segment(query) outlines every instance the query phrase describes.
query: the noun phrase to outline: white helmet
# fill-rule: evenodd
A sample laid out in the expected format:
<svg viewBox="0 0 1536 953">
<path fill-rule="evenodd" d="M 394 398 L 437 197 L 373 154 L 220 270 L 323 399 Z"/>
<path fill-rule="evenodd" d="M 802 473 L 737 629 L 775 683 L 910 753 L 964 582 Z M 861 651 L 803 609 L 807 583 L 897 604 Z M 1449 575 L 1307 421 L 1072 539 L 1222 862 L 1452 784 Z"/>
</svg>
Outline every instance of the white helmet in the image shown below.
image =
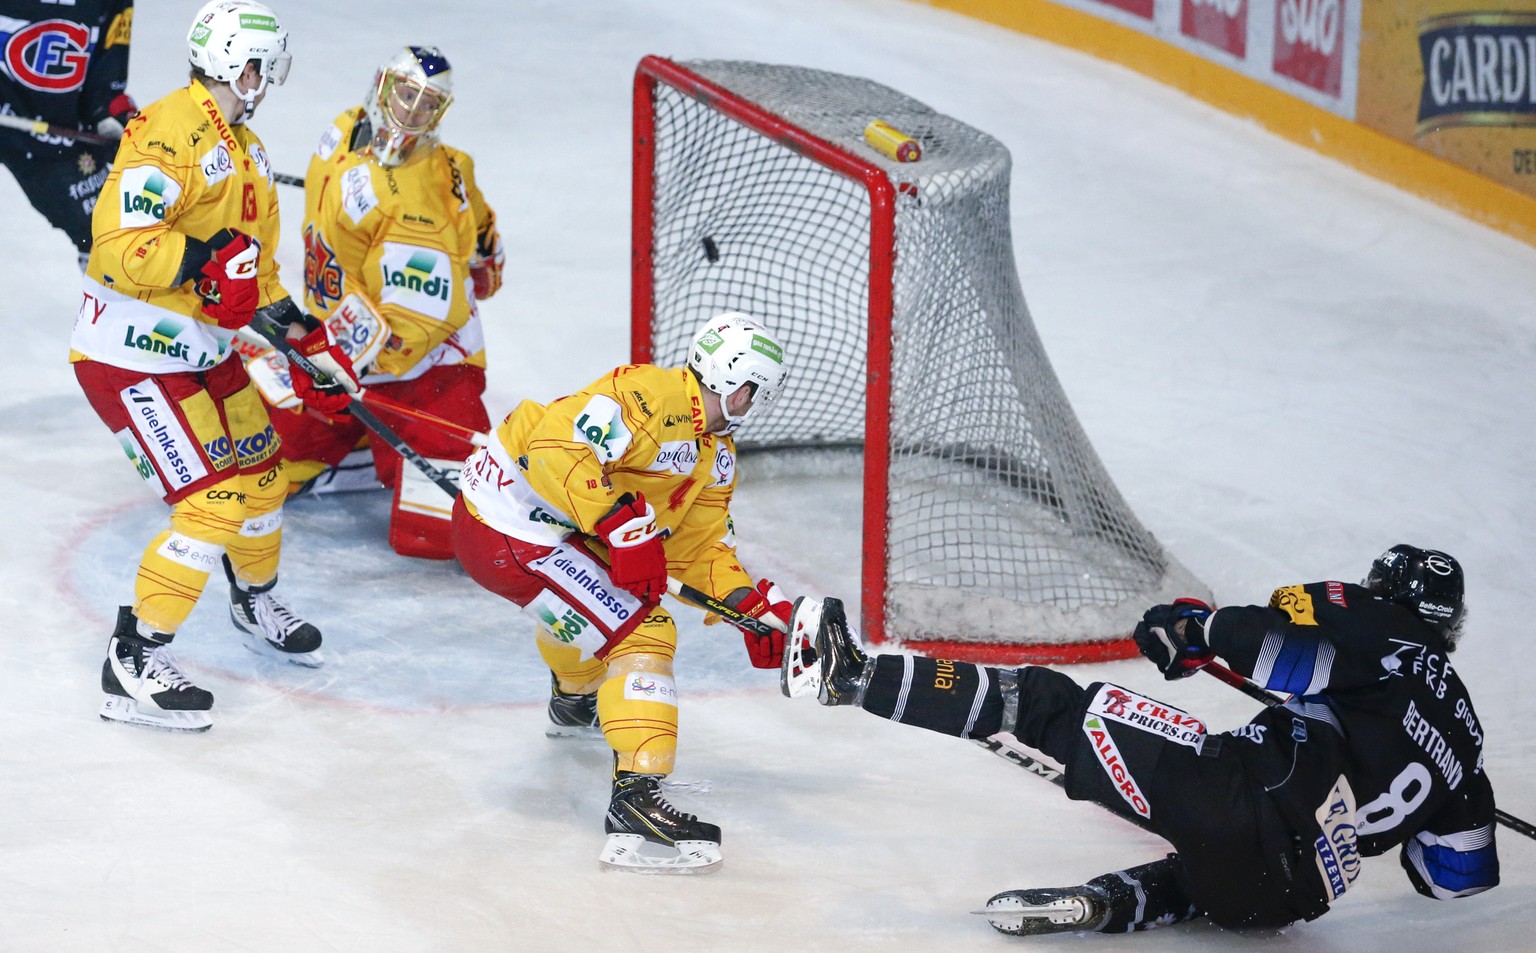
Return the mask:
<svg viewBox="0 0 1536 953">
<path fill-rule="evenodd" d="M 782 348 L 762 324 L 744 313 L 726 312 L 706 322 L 694 336 L 687 364 L 698 377 L 702 385 L 721 397 L 721 409 L 729 424 L 723 433 L 732 433 L 741 426 L 753 410 L 774 400 L 783 388 L 788 372 Z M 745 385 L 753 385 L 753 406 L 741 416 L 732 415 L 726 407 L 728 397 Z"/>
<path fill-rule="evenodd" d="M 424 154 L 436 146 L 437 139 L 435 131 L 452 101 L 452 74 L 449 62 L 436 47 L 409 46 L 399 51 L 378 70 L 364 107 L 372 128 L 372 156 L 379 165 L 389 167 L 403 165 L 419 149 Z"/>
<path fill-rule="evenodd" d="M 226 83 L 245 104 L 245 114 L 230 121 L 242 122 L 255 111 L 255 99 L 264 92 L 268 84 L 283 85 L 292 60 L 287 48 L 288 36 L 272 9 L 254 0 L 212 0 L 200 9 L 187 36 L 190 64 L 215 81 Z M 247 63 L 255 60 L 261 79 L 256 89 L 242 93 L 235 86 Z"/>
</svg>

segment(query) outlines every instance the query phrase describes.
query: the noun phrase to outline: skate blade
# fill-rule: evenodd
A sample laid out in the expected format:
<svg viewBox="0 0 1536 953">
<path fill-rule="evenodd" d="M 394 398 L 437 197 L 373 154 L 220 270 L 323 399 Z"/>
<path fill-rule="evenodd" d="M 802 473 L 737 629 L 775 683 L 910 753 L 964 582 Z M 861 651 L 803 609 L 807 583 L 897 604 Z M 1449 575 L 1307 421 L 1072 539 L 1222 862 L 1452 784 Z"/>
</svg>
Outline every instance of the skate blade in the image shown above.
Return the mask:
<svg viewBox="0 0 1536 953">
<path fill-rule="evenodd" d="M 550 723 L 545 730 L 545 736 L 549 738 L 586 740 L 587 741 L 601 741 L 604 737 L 602 730 L 597 726 L 582 726 L 560 725 Z"/>
<path fill-rule="evenodd" d="M 320 668 L 324 663 L 324 657 L 320 649 L 305 653 L 286 652 L 273 645 L 262 635 L 249 633 L 242 629 L 241 634 L 244 646 L 253 652 L 264 657 L 282 661 L 309 668 Z"/>
<path fill-rule="evenodd" d="M 191 732 L 205 732 L 213 725 L 209 711 L 166 711 L 158 709 L 142 710 L 134 699 L 108 694 L 98 714 L 106 721 L 170 731 Z"/>
<path fill-rule="evenodd" d="M 1081 904 L 1070 900 L 1058 900 L 1043 904 L 1026 904 L 1019 898 L 1004 895 L 990 900 L 987 908 L 969 911 L 973 914 L 988 917 L 990 925 L 1000 932 L 1008 935 L 1021 936 L 1069 932 L 1091 932 L 1091 926 L 1083 922 L 1084 911 Z"/>
<path fill-rule="evenodd" d="M 820 692 L 820 670 L 814 647 L 814 640 L 819 630 L 823 604 L 820 600 L 803 598 L 796 603 L 791 621 L 791 629 L 786 638 L 780 673 L 781 693 L 787 698 L 816 697 Z"/>
<path fill-rule="evenodd" d="M 677 875 L 691 875 L 714 872 L 724 863 L 719 844 L 711 841 L 677 841 L 675 847 L 653 843 L 636 834 L 611 833 L 599 857 L 599 867 L 603 872 L 615 871 L 644 874 Z"/>
</svg>

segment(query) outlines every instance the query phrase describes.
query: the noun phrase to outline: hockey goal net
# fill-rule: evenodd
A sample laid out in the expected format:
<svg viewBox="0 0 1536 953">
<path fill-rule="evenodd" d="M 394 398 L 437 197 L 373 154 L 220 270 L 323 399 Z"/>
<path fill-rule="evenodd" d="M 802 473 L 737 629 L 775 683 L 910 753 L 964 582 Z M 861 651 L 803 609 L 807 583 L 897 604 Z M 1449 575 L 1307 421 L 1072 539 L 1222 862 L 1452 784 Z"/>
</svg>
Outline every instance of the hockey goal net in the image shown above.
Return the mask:
<svg viewBox="0 0 1536 953">
<path fill-rule="evenodd" d="M 1089 444 L 1052 370 L 1029 315 L 1014 264 L 1009 221 L 1010 154 L 999 141 L 874 81 L 803 68 L 728 61 L 678 62 L 647 56 L 635 80 L 632 351 L 635 361 L 681 365 L 697 325 L 722 310 L 745 310 L 766 323 L 782 340 L 792 368 L 786 393 L 738 438 L 744 452 L 814 448 L 820 454 L 845 453 L 862 472 L 861 632 L 871 643 L 892 640 L 926 654 L 995 662 L 1093 661 L 1134 655 L 1127 633 L 1148 605 L 1208 591 L 1168 555 L 1129 510 Z M 875 119 L 903 132 L 922 149 L 918 161 L 898 162 L 867 144 L 864 130 Z"/>
</svg>

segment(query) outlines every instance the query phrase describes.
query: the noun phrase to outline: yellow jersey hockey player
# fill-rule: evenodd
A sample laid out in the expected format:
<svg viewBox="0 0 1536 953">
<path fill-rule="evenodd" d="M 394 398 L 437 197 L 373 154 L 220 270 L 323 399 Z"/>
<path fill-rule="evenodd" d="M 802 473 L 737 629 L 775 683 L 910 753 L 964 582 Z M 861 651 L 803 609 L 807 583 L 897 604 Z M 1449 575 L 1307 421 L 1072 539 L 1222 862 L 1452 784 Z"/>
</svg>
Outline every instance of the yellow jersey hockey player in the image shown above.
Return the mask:
<svg viewBox="0 0 1536 953">
<path fill-rule="evenodd" d="M 211 725 L 212 694 L 186 679 L 167 647 L 204 590 L 210 573 L 221 567 L 231 586 L 231 616 L 253 649 L 306 665 L 319 665 L 320 632 L 275 598 L 287 480 L 264 406 L 230 346 L 236 331 L 258 319 L 270 326 L 293 326 L 302 315 L 280 284 L 274 253 L 279 233 L 277 200 L 267 153 L 247 122 L 272 85 L 281 85 L 288 72 L 287 34 L 271 9 L 250 0 L 214 0 L 199 11 L 188 34 L 191 82 L 149 106 L 130 122 L 93 217 L 94 242 L 85 274 L 83 301 L 72 332 L 70 361 L 87 398 L 150 488 L 170 504 L 170 526 L 147 545 L 138 567 L 133 604 L 120 608 L 102 674 L 105 719 L 179 730 L 204 730 Z M 344 372 L 325 345 L 309 334 L 298 343 L 328 371 Z"/>
<path fill-rule="evenodd" d="M 309 312 L 325 321 L 349 351 L 371 396 L 428 413 L 439 421 L 394 413 L 383 403 L 373 406 L 404 441 L 442 470 L 456 474 L 474 446 L 466 435 L 491 429 L 484 403 L 486 357 L 477 301 L 492 296 L 499 286 L 504 258 L 494 216 L 476 183 L 473 162 L 467 154 L 438 141 L 437 128 L 452 100 L 452 69 L 437 48 L 410 45 L 380 67 L 366 103 L 342 113 L 324 135 L 306 174 L 305 283 Z M 389 544 L 405 556 L 452 559 L 450 534 L 451 498 L 381 441 L 372 444 L 372 467 L 365 463 L 367 431 L 356 419 L 343 413 L 349 398 L 340 394 L 326 407 L 311 401 L 302 409 L 273 413 L 292 481 L 320 492 L 388 486 L 394 492 Z"/>
<path fill-rule="evenodd" d="M 481 585 L 519 605 L 537 621 L 536 645 L 552 672 L 549 735 L 601 731 L 615 755 L 602 864 L 610 868 L 664 872 L 714 870 L 721 863 L 719 827 L 675 810 L 660 794 L 660 780 L 673 770 L 677 746 L 678 696 L 671 669 L 677 641 L 674 620 L 659 604 L 670 574 L 752 617 L 787 626 L 792 602 L 771 581 L 755 581 L 738 563 L 729 506 L 737 477 L 733 433 L 754 409 L 775 399 L 788 374 L 780 344 L 759 324 L 743 314 L 726 313 L 706 323 L 694 339 L 687 367 L 624 366 L 548 406 L 525 400 L 499 425 L 488 445 L 468 458 L 454 515 L 454 551 L 467 572 Z M 744 635 L 754 666 L 777 668 L 783 637 Z"/>
</svg>

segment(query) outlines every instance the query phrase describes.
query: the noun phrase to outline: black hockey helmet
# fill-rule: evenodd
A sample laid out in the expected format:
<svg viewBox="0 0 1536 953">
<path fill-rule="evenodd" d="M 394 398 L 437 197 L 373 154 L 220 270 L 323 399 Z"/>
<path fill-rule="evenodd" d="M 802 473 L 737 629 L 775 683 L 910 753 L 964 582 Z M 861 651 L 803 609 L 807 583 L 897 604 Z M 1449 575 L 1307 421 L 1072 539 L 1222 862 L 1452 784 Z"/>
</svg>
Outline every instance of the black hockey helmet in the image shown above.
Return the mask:
<svg viewBox="0 0 1536 953">
<path fill-rule="evenodd" d="M 1374 561 L 1364 583 L 1365 588 L 1384 599 L 1410 608 L 1435 630 L 1452 640 L 1464 613 L 1464 578 L 1459 562 L 1444 552 L 1400 544 L 1389 549 Z"/>
</svg>

